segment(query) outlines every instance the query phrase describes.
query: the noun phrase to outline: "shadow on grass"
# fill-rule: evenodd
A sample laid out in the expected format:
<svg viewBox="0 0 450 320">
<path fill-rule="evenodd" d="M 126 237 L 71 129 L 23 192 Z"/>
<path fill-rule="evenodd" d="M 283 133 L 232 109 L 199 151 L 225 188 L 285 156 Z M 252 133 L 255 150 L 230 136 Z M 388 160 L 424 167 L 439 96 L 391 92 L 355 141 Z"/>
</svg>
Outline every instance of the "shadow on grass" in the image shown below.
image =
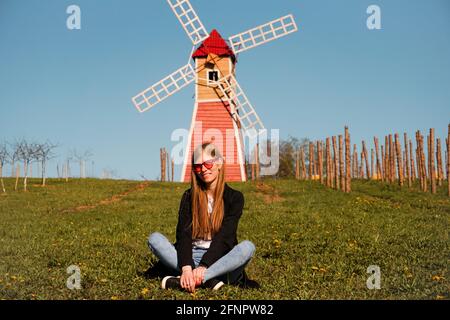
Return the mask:
<svg viewBox="0 0 450 320">
<path fill-rule="evenodd" d="M 159 261 L 158 261 L 154 263 L 145 271 L 138 271 L 138 276 L 143 277 L 147 279 L 161 279 L 169 275 L 173 275 L 173 272 L 172 272 L 165 266 Z"/>
<path fill-rule="evenodd" d="M 150 266 L 147 270 L 143 272 L 141 271 L 137 272 L 138 276 L 143 277 L 149 280 L 159 279 L 160 281 L 164 277 L 170 275 L 175 275 L 165 266 L 159 261 L 157 261 Z M 226 277 L 220 277 L 220 281 L 221 280 L 230 285 L 236 286 L 242 289 L 259 289 L 260 285 L 257 281 L 250 279 L 244 270 L 242 274 L 234 283 L 229 283 L 226 279 Z"/>
</svg>

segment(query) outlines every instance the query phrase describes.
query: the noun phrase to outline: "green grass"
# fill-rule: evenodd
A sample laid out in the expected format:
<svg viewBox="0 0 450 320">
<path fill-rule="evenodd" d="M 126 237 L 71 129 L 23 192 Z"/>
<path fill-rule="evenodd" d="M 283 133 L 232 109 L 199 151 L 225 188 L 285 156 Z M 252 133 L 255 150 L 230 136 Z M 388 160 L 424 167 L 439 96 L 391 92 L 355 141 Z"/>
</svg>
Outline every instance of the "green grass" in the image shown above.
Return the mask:
<svg viewBox="0 0 450 320">
<path fill-rule="evenodd" d="M 449 299 L 449 230 L 450 200 L 445 194 L 445 187 L 441 187 L 436 195 L 371 181 L 353 181 L 351 194 L 347 194 L 327 188 L 316 182 L 288 180 L 265 180 L 263 188 L 254 182 L 229 184 L 244 193 L 246 201 L 238 232 L 239 240 L 250 239 L 258 250 L 247 268 L 249 276 L 259 281 L 262 286 L 260 290 L 243 290 L 229 285 L 219 292 L 199 289 L 195 294 L 160 289 L 158 279 L 148 279 L 143 273 L 157 261 L 147 248 L 146 239 L 150 232 L 160 231 L 174 242 L 179 202 L 187 184 L 150 182 L 144 189 L 134 189 L 142 182 L 118 180 L 73 179 L 67 182 L 50 178 L 47 188 L 39 187 L 37 179 L 31 179 L 29 192 L 13 192 L 14 179 L 6 179 L 7 194 L 0 197 L 0 298 L 9 299 L 356 299 Z M 66 288 L 67 268 L 71 265 L 79 265 L 82 273 L 82 289 L 72 291 Z M 368 265 L 378 265 L 381 269 L 381 290 L 368 290 L 366 285 Z M 112 202 L 99 202 L 131 189 L 132 191 Z M 81 206 L 88 206 L 81 210 L 74 209 Z"/>
</svg>

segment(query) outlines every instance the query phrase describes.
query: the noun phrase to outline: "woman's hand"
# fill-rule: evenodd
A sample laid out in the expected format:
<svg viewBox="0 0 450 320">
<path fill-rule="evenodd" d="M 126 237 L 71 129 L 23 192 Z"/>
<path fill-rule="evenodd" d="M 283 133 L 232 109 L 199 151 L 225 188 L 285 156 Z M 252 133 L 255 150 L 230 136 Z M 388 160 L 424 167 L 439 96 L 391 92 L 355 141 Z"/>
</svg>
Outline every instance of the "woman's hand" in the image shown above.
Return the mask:
<svg viewBox="0 0 450 320">
<path fill-rule="evenodd" d="M 193 274 L 195 281 L 195 285 L 197 286 L 201 285 L 202 282 L 204 278 L 204 274 L 206 270 L 206 267 L 202 266 L 200 266 L 193 270 Z"/>
<path fill-rule="evenodd" d="M 194 292 L 195 290 L 195 281 L 193 272 L 191 266 L 187 265 L 182 267 L 182 274 L 180 280 L 181 287 L 185 289 L 190 292 Z"/>
</svg>

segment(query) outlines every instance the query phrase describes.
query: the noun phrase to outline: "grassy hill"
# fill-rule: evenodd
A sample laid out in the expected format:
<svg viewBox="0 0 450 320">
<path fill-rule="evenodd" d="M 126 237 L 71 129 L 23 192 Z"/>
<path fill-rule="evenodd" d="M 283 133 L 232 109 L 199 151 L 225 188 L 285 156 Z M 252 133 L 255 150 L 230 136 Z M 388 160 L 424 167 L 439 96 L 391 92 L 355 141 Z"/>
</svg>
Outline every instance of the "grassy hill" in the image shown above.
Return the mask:
<svg viewBox="0 0 450 320">
<path fill-rule="evenodd" d="M 257 247 L 256 255 L 247 267 L 249 276 L 259 281 L 263 287 L 259 290 L 244 290 L 228 286 L 219 292 L 199 289 L 195 294 L 160 289 L 159 279 L 148 277 L 147 270 L 157 261 L 147 247 L 146 240 L 149 233 L 159 230 L 174 242 L 179 202 L 187 184 L 115 180 L 73 179 L 68 182 L 50 178 L 47 187 L 38 186 L 38 180 L 31 179 L 29 191 L 12 192 L 14 179 L 6 179 L 8 194 L 0 196 L 0 298 L 9 299 L 284 299 L 449 299 L 449 237 L 450 199 L 444 195 L 444 187 L 435 195 L 370 181 L 354 181 L 350 195 L 328 189 L 315 182 L 288 180 L 267 180 L 263 182 L 231 183 L 231 186 L 243 192 L 246 201 L 238 232 L 239 240 L 250 239 Z M 72 291 L 66 288 L 67 268 L 71 265 L 80 266 L 82 289 Z M 368 265 L 378 265 L 381 269 L 381 290 L 369 290 L 366 286 Z"/>
</svg>

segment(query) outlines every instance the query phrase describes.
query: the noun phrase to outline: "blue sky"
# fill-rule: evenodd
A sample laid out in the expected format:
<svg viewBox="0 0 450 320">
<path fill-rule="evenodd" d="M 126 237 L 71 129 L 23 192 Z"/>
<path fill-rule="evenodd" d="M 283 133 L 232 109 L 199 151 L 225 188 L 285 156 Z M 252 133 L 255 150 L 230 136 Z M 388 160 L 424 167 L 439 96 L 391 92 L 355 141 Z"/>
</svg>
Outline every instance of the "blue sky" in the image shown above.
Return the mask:
<svg viewBox="0 0 450 320">
<path fill-rule="evenodd" d="M 94 170 L 97 177 L 103 168 L 114 169 L 121 178 L 139 179 L 141 174 L 154 180 L 159 174 L 159 147 L 169 149 L 177 143 L 170 140 L 171 132 L 178 128 L 189 128 L 193 109 L 194 86 L 190 86 L 142 115 L 131 104 L 131 97 L 186 63 L 192 45 L 165 0 L 26 0 L 0 0 L 0 140 L 12 141 L 17 138 L 44 141 L 48 139 L 60 145 L 56 152 L 61 156 L 52 161 L 49 170 L 51 176 L 56 175 L 56 162 L 62 162 L 70 148 L 93 151 Z M 342 133 L 345 125 L 349 125 L 352 142 L 371 141 L 374 135 L 382 139 L 387 133 L 406 132 L 412 137 L 417 129 L 425 132 L 431 127 L 436 128 L 436 135 L 444 139 L 450 118 L 450 2 L 445 0 L 421 1 L 310 0 L 248 1 L 227 0 L 226 6 L 219 0 L 191 0 L 208 32 L 215 27 L 225 38 L 289 13 L 293 13 L 299 26 L 299 32 L 241 54 L 237 66 L 237 78 L 267 128 L 280 129 L 281 139 L 290 136 L 320 139 Z M 66 7 L 76 3 L 81 9 L 81 30 L 68 30 L 66 26 Z M 372 4 L 380 6 L 382 30 L 367 30 L 367 7 Z M 180 167 L 176 166 L 176 178 L 179 178 Z"/>
</svg>

